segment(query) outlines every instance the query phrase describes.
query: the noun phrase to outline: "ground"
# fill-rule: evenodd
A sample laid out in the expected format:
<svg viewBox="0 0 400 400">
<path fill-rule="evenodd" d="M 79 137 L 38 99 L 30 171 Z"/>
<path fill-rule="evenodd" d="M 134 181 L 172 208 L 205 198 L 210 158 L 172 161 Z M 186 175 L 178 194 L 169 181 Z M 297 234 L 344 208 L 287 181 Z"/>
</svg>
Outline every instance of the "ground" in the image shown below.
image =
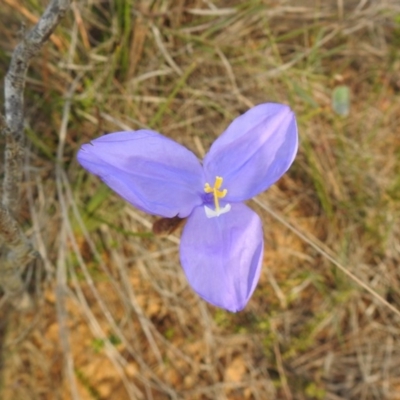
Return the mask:
<svg viewBox="0 0 400 400">
<path fill-rule="evenodd" d="M 359 0 L 303 1 L 266 0 L 236 1 L 166 0 L 144 1 L 74 1 L 72 8 L 29 69 L 25 92 L 27 156 L 21 200 L 23 209 L 18 218 L 42 258 L 34 263 L 36 309 L 22 314 L 1 301 L 1 399 L 81 399 L 85 400 L 164 399 L 210 400 L 275 399 L 400 399 L 400 249 L 399 245 L 400 183 L 400 6 L 396 0 L 368 1 Z M 289 104 L 297 116 L 300 139 L 299 153 L 289 172 L 272 187 L 247 204 L 260 215 L 264 227 L 265 253 L 260 283 L 244 311 L 233 314 L 206 304 L 188 285 L 179 262 L 179 230 L 164 238 L 153 235 L 151 228 L 156 218 L 138 211 L 110 191 L 99 179 L 86 173 L 75 160 L 79 146 L 105 133 L 149 127 L 183 144 L 200 158 L 234 118 L 254 105 L 271 101 Z M 5 0 L 0 17 L 0 77 L 2 82 L 12 51 L 20 39 L 21 23 L 28 29 L 38 20 L 47 2 L 43 0 Z"/>
</svg>

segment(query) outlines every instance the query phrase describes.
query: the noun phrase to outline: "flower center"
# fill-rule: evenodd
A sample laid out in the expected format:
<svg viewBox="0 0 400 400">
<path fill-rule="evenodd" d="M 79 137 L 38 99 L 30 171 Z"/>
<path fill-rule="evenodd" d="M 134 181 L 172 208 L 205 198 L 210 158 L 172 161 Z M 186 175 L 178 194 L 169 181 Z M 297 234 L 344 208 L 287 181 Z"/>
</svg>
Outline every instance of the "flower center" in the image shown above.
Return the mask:
<svg viewBox="0 0 400 400">
<path fill-rule="evenodd" d="M 227 189 L 220 190 L 221 186 L 223 182 L 223 178 L 216 175 L 214 186 L 212 187 L 207 183 L 205 184 L 204 191 L 207 193 L 212 193 L 214 199 L 215 211 L 205 206 L 205 211 L 208 218 L 218 216 L 230 210 L 230 205 L 228 204 L 221 209 L 219 203 L 219 199 L 225 197 L 227 193 Z"/>
</svg>

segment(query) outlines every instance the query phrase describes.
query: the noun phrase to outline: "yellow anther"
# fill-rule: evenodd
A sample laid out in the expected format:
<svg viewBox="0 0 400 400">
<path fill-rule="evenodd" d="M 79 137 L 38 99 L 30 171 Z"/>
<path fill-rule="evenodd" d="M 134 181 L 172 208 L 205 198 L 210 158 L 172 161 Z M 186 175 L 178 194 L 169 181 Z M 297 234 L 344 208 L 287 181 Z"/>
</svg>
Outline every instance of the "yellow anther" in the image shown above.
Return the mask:
<svg viewBox="0 0 400 400">
<path fill-rule="evenodd" d="M 207 193 L 213 193 L 214 199 L 215 209 L 218 213 L 220 209 L 219 204 L 219 198 L 223 198 L 225 197 L 227 193 L 227 189 L 225 189 L 221 191 L 219 190 L 223 182 L 223 178 L 218 176 L 217 176 L 215 180 L 214 186 L 212 187 L 207 183 L 205 184 L 204 191 Z"/>
</svg>

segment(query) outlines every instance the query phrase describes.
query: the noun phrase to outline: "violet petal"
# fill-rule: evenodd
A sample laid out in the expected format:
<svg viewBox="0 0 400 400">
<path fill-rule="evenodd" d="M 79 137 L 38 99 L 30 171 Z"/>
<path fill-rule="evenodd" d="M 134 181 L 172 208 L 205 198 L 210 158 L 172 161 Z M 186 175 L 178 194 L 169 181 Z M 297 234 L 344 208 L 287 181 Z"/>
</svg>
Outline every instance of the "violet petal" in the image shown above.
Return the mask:
<svg viewBox="0 0 400 400">
<path fill-rule="evenodd" d="M 298 137 L 295 116 L 288 106 L 272 103 L 265 103 L 254 107 L 234 120 L 220 137 L 214 142 L 204 160 L 204 166 L 206 181 L 212 183 L 216 176 L 221 176 L 223 180 L 223 188 L 228 190 L 227 197 L 223 200 L 237 202 L 246 200 L 265 190 L 280 178 L 288 169 L 292 163 L 296 154 L 298 146 Z"/>
<path fill-rule="evenodd" d="M 245 307 L 255 288 L 258 281 L 261 269 L 263 254 L 263 235 L 261 221 L 257 214 L 243 204 L 232 204 L 231 211 L 214 218 L 207 218 L 203 207 L 197 207 L 190 216 L 183 231 L 180 246 L 181 262 L 188 280 L 195 291 L 209 303 L 233 312 L 239 311 Z"/>
<path fill-rule="evenodd" d="M 196 205 L 201 205 L 204 179 L 201 165 L 194 154 L 186 148 L 154 131 L 146 130 L 139 131 L 119 132 L 102 136 L 82 146 L 77 155 L 79 163 L 90 172 L 100 177 L 106 184 L 123 198 L 136 207 L 148 213 L 165 217 L 187 217 Z"/>
</svg>

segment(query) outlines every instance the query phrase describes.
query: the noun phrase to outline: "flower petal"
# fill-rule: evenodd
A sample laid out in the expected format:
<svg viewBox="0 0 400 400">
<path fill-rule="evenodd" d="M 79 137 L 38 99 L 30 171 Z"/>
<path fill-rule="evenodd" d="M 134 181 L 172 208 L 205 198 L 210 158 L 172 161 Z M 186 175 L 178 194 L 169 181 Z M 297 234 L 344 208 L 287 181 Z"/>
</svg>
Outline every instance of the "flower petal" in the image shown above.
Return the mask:
<svg viewBox="0 0 400 400">
<path fill-rule="evenodd" d="M 204 179 L 201 165 L 194 154 L 179 144 L 153 131 L 147 130 L 138 130 L 140 131 L 121 132 L 105 135 L 82 146 L 77 155 L 79 163 L 90 172 L 100 177 L 105 183 L 122 197 L 136 207 L 148 213 L 168 217 L 186 217 L 192 212 L 193 208 L 202 202 L 201 198 Z"/>
<path fill-rule="evenodd" d="M 261 269 L 263 252 L 263 235 L 261 221 L 257 214 L 243 204 L 232 204 L 231 211 L 214 218 L 207 218 L 203 207 L 197 207 L 190 216 L 183 231 L 180 246 L 180 254 L 181 262 L 188 280 L 193 289 L 203 298 L 210 303 L 233 312 L 239 311 L 245 307 L 255 288 L 258 281 Z"/>
<path fill-rule="evenodd" d="M 223 200 L 236 202 L 246 200 L 265 190 L 280 178 L 288 169 L 292 163 L 297 152 L 298 144 L 298 135 L 295 117 L 289 106 L 273 103 L 267 103 L 256 106 L 234 120 L 223 134 L 214 142 L 204 160 L 204 169 L 207 182 L 213 182 L 216 176 L 221 176 L 223 180 L 223 188 L 228 190 L 227 197 Z"/>
</svg>

